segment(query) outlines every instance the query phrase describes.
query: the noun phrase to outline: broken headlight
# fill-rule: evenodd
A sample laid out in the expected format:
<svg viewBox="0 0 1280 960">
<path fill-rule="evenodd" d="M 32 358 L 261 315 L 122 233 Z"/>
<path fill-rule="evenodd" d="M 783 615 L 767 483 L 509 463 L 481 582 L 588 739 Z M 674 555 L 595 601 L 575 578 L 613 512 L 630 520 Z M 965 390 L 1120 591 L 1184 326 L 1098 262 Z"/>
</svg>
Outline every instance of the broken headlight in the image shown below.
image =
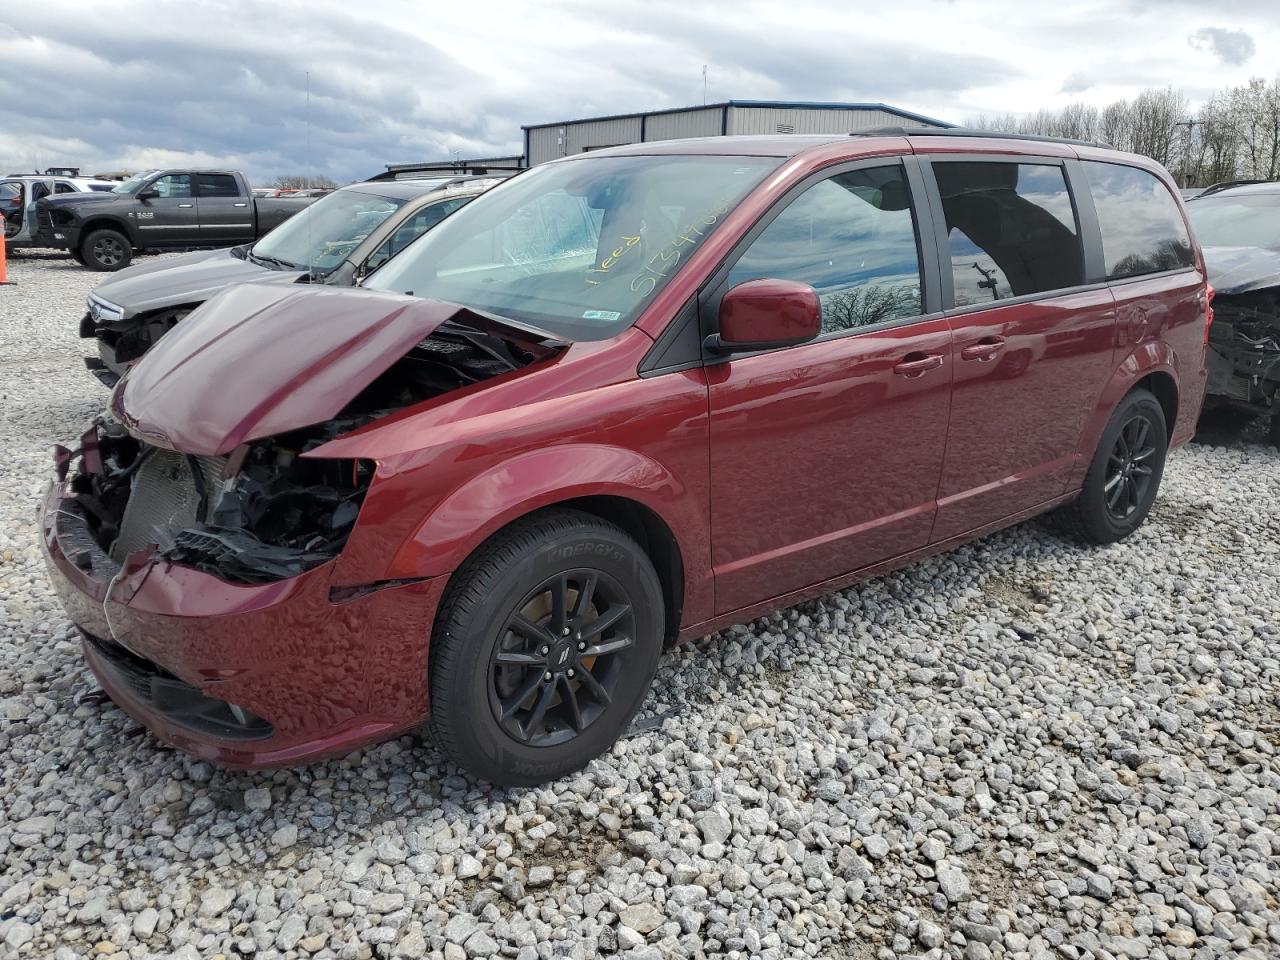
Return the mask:
<svg viewBox="0 0 1280 960">
<path fill-rule="evenodd" d="M 306 431 L 252 443 L 218 489 L 202 492 L 208 501 L 200 522 L 175 534 L 172 547 L 163 552 L 164 558 L 240 583 L 263 583 L 295 576 L 336 556 L 346 543 L 375 470 L 374 461 L 359 459 L 315 459 L 300 455 L 332 438 L 327 431 Z"/>
</svg>

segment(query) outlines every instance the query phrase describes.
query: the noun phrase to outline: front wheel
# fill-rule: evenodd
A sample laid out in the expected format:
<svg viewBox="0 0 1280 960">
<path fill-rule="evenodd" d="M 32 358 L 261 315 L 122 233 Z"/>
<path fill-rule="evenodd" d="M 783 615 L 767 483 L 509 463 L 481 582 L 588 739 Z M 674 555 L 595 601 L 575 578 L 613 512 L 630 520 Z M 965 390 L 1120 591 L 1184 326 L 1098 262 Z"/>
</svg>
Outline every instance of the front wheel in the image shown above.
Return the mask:
<svg viewBox="0 0 1280 960">
<path fill-rule="evenodd" d="M 1156 497 L 1162 477 L 1168 446 L 1168 433 L 1163 409 L 1154 395 L 1144 389 L 1135 389 L 1123 399 L 1108 422 L 1087 473 L 1079 498 L 1061 509 L 1060 515 L 1069 531 L 1086 542 L 1101 544 L 1117 542 L 1133 533 L 1146 518 Z"/>
<path fill-rule="evenodd" d="M 128 266 L 132 258 L 132 248 L 128 238 L 118 231 L 109 229 L 102 229 L 91 232 L 84 240 L 80 248 L 80 252 L 84 263 L 92 269 L 104 272 L 114 272 Z"/>
<path fill-rule="evenodd" d="M 592 515 L 570 510 L 550 510 L 518 522 L 487 543 L 457 573 L 446 592 L 434 627 L 430 665 L 431 722 L 436 738 L 450 759 L 484 780 L 507 786 L 529 786 L 555 779 L 580 768 L 610 748 L 639 709 L 656 670 L 664 633 L 664 598 L 655 571 L 641 547 L 621 529 Z"/>
</svg>

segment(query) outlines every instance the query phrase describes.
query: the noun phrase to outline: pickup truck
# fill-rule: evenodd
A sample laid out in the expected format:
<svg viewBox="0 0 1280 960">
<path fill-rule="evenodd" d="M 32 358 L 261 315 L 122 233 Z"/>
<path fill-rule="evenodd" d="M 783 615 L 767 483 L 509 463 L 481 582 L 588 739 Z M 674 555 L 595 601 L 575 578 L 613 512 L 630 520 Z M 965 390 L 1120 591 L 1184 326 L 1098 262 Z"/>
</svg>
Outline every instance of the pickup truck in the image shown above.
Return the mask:
<svg viewBox="0 0 1280 960">
<path fill-rule="evenodd" d="M 229 286 L 245 282 L 303 283 L 347 287 L 356 285 L 419 236 L 474 197 L 502 181 L 500 177 L 451 177 L 354 184 L 334 191 L 256 243 L 140 263 L 101 281 L 88 296 L 88 308 L 80 323 L 80 336 L 97 339 L 98 357 L 86 357 L 87 368 L 107 386 L 113 386 L 131 364 L 201 304 Z"/>
<path fill-rule="evenodd" d="M 37 245 L 69 250 L 80 262 L 94 270 L 112 272 L 130 264 L 134 251 L 223 247 L 254 241 L 312 202 L 307 198 L 254 199 L 243 173 L 220 169 L 165 169 L 140 172 L 108 192 L 48 197 L 37 202 Z"/>
</svg>

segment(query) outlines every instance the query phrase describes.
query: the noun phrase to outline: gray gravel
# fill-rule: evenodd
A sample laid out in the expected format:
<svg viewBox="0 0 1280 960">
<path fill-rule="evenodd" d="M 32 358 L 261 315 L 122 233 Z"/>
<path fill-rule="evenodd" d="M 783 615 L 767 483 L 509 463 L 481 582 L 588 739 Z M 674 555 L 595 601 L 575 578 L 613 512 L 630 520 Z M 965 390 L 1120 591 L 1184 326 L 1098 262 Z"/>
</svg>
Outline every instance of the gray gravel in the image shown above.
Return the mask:
<svg viewBox="0 0 1280 960">
<path fill-rule="evenodd" d="M 260 776 L 225 772 L 161 748 L 114 707 L 76 705 L 94 687 L 42 570 L 32 504 L 47 473 L 47 445 L 73 437 L 107 395 L 81 368 L 75 320 L 96 277 L 67 260 L 18 258 L 10 269 L 19 286 L 0 288 L 0 559 L 0 953 L 17 957 L 448 957 L 799 957 L 1262 958 L 1280 954 L 1280 454 L 1256 441 L 1190 447 L 1173 458 L 1152 521 L 1122 546 L 1081 550 L 1034 522 L 885 578 L 684 647 L 665 656 L 649 715 L 676 712 L 571 779 L 527 792 L 478 790 L 447 767 L 431 744 L 411 736 L 335 762 Z"/>
</svg>

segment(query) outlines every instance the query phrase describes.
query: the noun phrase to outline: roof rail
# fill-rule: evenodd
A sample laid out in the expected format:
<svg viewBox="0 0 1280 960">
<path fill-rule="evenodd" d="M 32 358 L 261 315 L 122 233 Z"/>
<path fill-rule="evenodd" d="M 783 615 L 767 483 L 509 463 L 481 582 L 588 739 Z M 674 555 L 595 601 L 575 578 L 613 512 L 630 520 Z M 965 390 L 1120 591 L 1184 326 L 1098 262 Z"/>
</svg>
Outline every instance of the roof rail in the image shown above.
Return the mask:
<svg viewBox="0 0 1280 960">
<path fill-rule="evenodd" d="M 1208 196 L 1212 194 L 1232 188 L 1270 182 L 1264 179 L 1238 179 L 1218 182 L 1207 187 L 1198 194 L 1197 198 Z"/>
<path fill-rule="evenodd" d="M 1111 149 L 1115 149 L 1109 144 L 1101 142 L 1050 136 L 989 131 L 958 127 L 947 128 L 927 127 L 882 126 L 865 130 L 855 131 L 849 136 L 900 136 L 973 137 L 1055 143 Z"/>
</svg>

